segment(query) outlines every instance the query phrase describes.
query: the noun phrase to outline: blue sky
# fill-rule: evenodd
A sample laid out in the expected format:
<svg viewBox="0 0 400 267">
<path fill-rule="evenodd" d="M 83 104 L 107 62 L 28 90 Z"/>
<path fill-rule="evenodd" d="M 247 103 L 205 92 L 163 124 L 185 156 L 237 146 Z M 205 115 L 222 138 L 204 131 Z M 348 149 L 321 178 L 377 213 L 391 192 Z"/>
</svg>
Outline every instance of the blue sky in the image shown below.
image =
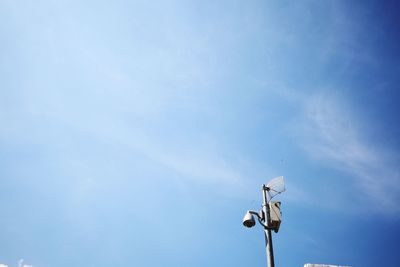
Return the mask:
<svg viewBox="0 0 400 267">
<path fill-rule="evenodd" d="M 395 1 L 195 1 L 22 1 L 0 0 L 0 215 L 0 262 L 9 266 L 25 263 L 34 267 L 109 266 L 263 266 L 265 262 L 263 233 L 260 227 L 249 230 L 242 227 L 242 217 L 247 209 L 259 209 L 261 202 L 261 185 L 276 176 L 285 175 L 287 191 L 279 198 L 282 202 L 283 222 L 279 233 L 274 235 L 275 260 L 277 266 L 302 266 L 306 263 L 325 263 L 369 267 L 376 266 L 399 267 L 400 215 L 399 133 L 398 102 L 400 26 Z"/>
</svg>

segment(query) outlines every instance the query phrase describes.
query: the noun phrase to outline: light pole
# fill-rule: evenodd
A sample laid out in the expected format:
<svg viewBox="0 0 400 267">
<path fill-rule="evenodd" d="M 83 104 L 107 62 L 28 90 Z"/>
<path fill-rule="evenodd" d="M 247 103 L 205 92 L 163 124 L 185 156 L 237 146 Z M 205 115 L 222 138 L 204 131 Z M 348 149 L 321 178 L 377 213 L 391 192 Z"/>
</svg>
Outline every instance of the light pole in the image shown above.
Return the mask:
<svg viewBox="0 0 400 267">
<path fill-rule="evenodd" d="M 243 225 L 248 228 L 253 227 L 256 223 L 253 215 L 257 216 L 259 223 L 263 226 L 264 230 L 265 240 L 266 244 L 267 264 L 268 267 L 275 267 L 273 251 L 272 238 L 272 234 L 271 230 L 273 230 L 277 233 L 280 227 L 281 219 L 280 202 L 272 202 L 271 199 L 278 194 L 282 193 L 285 189 L 284 183 L 283 176 L 272 179 L 267 185 L 263 184 L 262 187 L 263 200 L 262 203 L 262 209 L 258 212 L 251 210 L 247 211 L 243 219 Z"/>
</svg>

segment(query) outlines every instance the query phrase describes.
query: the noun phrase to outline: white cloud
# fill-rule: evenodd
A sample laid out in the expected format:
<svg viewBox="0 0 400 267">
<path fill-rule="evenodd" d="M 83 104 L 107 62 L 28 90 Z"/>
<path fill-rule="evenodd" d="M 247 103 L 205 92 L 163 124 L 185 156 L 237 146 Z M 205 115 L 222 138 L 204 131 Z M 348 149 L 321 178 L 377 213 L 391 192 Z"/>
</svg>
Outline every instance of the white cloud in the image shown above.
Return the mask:
<svg viewBox="0 0 400 267">
<path fill-rule="evenodd" d="M 385 213 L 396 213 L 400 211 L 397 204 L 399 199 L 400 189 L 399 184 L 400 174 L 395 164 L 391 164 L 394 153 L 391 153 L 388 148 L 378 148 L 374 142 L 367 141 L 360 125 L 362 120 L 356 117 L 349 106 L 348 107 L 343 99 L 330 95 L 325 95 L 321 94 L 309 98 L 306 102 L 305 109 L 305 124 L 308 128 L 303 131 L 307 134 L 305 148 L 313 158 L 323 161 L 329 165 L 346 172 L 354 178 L 353 183 L 357 184 L 359 189 L 355 194 L 362 193 L 367 201 L 365 206 Z"/>
<path fill-rule="evenodd" d="M 20 259 L 18 263 L 18 267 L 34 267 L 31 265 L 24 264 L 24 260 L 22 259 Z"/>
<path fill-rule="evenodd" d="M 169 143 L 160 136 L 154 136 L 147 134 L 139 135 L 137 131 L 134 139 L 128 136 L 120 136 L 117 142 L 119 142 L 125 146 L 142 153 L 155 164 L 168 168 L 185 180 L 201 183 L 211 184 L 225 189 L 240 188 L 241 183 L 244 181 L 242 172 L 245 164 L 241 158 L 236 155 L 228 157 L 223 154 L 219 145 L 212 137 L 204 137 L 202 141 L 198 143 L 190 141 L 190 145 L 185 142 L 181 143 L 175 140 L 167 140 Z M 124 133 L 129 131 L 120 131 Z"/>
<path fill-rule="evenodd" d="M 22 259 L 21 258 L 18 262 L 18 267 L 33 267 L 33 265 L 24 264 L 24 260 Z M 0 267 L 8 267 L 8 265 L 2 264 L 0 264 Z"/>
</svg>

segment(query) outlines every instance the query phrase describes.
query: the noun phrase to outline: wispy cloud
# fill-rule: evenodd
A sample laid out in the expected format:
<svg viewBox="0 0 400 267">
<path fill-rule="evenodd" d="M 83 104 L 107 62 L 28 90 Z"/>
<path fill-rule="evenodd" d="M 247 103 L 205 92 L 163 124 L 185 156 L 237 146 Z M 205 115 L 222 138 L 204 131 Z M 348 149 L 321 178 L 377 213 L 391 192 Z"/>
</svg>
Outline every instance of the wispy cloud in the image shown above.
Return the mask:
<svg viewBox="0 0 400 267">
<path fill-rule="evenodd" d="M 33 267 L 33 265 L 30 265 L 24 264 L 24 260 L 22 259 L 21 258 L 18 262 L 18 267 Z M 2 264 L 0 262 L 0 267 L 8 267 L 8 265 Z"/>
<path fill-rule="evenodd" d="M 126 147 L 141 154 L 160 167 L 167 168 L 184 180 L 200 183 L 211 184 L 226 188 L 227 184 L 231 188 L 239 188 L 244 181 L 243 172 L 246 167 L 244 162 L 237 154 L 229 157 L 223 153 L 219 143 L 213 137 L 203 137 L 199 143 L 190 140 L 188 144 L 172 138 L 170 139 L 147 133 L 145 131 L 141 133 L 138 128 L 134 134 L 129 128 L 122 127 L 118 132 L 121 134 L 105 136 L 105 140 L 112 138 L 114 135 L 114 143 L 120 146 Z"/>
<path fill-rule="evenodd" d="M 333 167 L 342 170 L 350 175 L 355 179 L 351 182 L 358 185 L 359 190 L 363 195 L 368 197 L 367 203 L 369 208 L 373 207 L 377 211 L 388 213 L 396 213 L 400 211 L 398 204 L 400 190 L 399 183 L 400 177 L 399 172 L 395 165 L 391 164 L 393 155 L 388 148 L 378 148 L 375 143 L 368 141 L 363 133 L 361 125 L 362 118 L 358 118 L 344 100 L 332 95 L 319 94 L 308 98 L 305 102 L 305 121 L 304 125 L 308 128 L 304 130 L 307 134 L 305 147 L 307 152 L 314 158 L 323 161 Z"/>
<path fill-rule="evenodd" d="M 20 259 L 18 263 L 18 267 L 34 267 L 31 265 L 24 264 L 24 260 L 22 259 Z"/>
</svg>

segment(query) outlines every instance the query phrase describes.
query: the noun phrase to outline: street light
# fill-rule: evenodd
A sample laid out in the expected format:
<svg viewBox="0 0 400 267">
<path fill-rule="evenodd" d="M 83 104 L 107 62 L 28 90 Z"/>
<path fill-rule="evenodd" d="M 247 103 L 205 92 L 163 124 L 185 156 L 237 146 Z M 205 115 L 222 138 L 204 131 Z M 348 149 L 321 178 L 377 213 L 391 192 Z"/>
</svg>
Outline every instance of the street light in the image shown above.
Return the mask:
<svg viewBox="0 0 400 267">
<path fill-rule="evenodd" d="M 281 176 L 271 180 L 267 185 L 263 184 L 262 187 L 263 198 L 262 209 L 258 212 L 250 210 L 245 213 L 243 220 L 243 225 L 249 228 L 253 227 L 256 223 L 254 216 L 256 216 L 259 223 L 263 226 L 264 230 L 266 245 L 266 250 L 268 265 L 268 267 L 275 267 L 274 261 L 272 239 L 272 235 L 271 230 L 277 233 L 279 230 L 281 219 L 280 202 L 276 202 L 270 201 L 273 197 L 285 191 L 285 188 L 283 176 Z"/>
</svg>

